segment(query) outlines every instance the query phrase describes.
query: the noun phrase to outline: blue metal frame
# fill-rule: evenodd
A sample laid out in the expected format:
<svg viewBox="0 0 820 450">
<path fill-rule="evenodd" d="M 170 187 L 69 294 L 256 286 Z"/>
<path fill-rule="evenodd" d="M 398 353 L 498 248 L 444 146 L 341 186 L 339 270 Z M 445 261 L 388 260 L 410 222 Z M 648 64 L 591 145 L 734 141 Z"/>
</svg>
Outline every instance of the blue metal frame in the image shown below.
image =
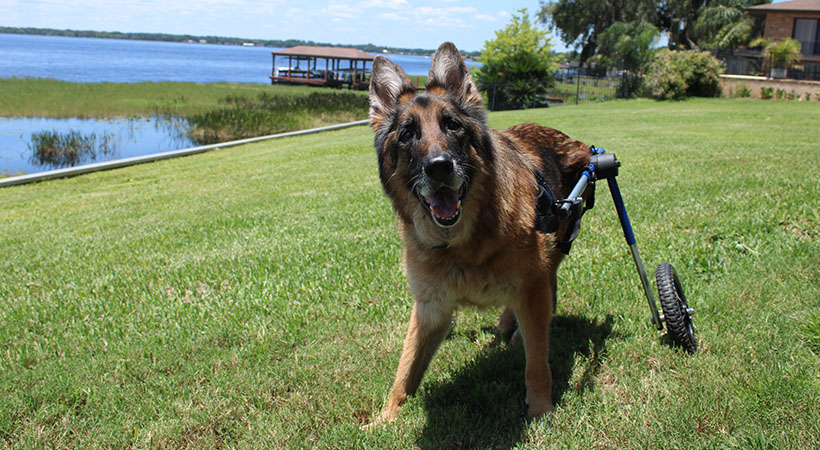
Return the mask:
<svg viewBox="0 0 820 450">
<path fill-rule="evenodd" d="M 659 330 L 663 330 L 663 318 L 659 315 L 657 305 L 637 246 L 635 237 L 616 178 L 617 173 L 607 178 L 608 184 L 624 235 L 626 242 L 629 247 L 643 286 L 644 292 L 652 314 L 651 322 Z M 578 181 L 569 196 L 561 205 L 559 210 L 563 217 L 569 214 L 570 207 L 580 198 L 589 183 L 596 179 L 596 166 L 591 163 L 587 169 L 583 171 Z M 597 147 L 591 147 L 592 155 L 605 154 L 605 149 Z"/>
<path fill-rule="evenodd" d="M 616 178 L 607 178 L 608 185 L 615 205 L 619 220 L 621 224 L 627 245 L 633 246 L 636 242 L 633 230 L 627 213 Z"/>
</svg>

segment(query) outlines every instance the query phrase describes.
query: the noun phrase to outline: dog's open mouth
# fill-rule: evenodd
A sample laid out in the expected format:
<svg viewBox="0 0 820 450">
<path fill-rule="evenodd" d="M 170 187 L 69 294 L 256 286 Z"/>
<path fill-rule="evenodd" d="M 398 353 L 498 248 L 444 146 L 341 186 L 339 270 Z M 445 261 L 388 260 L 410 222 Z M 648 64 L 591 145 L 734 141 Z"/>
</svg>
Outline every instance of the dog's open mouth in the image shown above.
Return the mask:
<svg viewBox="0 0 820 450">
<path fill-rule="evenodd" d="M 463 184 L 457 191 L 447 187 L 441 187 L 431 196 L 422 197 L 425 204 L 429 210 L 435 222 L 442 227 L 452 227 L 459 221 L 465 192 Z"/>
</svg>

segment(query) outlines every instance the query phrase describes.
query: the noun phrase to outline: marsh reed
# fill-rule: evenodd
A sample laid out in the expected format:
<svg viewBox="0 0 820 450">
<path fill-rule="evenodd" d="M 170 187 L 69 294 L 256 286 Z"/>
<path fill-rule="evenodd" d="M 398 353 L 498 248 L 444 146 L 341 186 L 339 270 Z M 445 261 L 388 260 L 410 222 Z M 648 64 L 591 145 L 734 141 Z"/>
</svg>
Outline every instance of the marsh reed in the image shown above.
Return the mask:
<svg viewBox="0 0 820 450">
<path fill-rule="evenodd" d="M 305 96 L 287 96 L 263 93 L 255 97 L 243 95 L 230 95 L 221 100 L 221 108 L 194 115 L 188 118 L 191 127 L 189 134 L 190 138 L 201 145 L 259 136 L 314 127 L 328 123 L 337 123 L 362 119 L 367 117 L 368 100 L 366 96 L 350 92 L 313 92 Z"/>
<path fill-rule="evenodd" d="M 66 132 L 49 130 L 32 133 L 28 146 L 32 154 L 32 158 L 36 164 L 44 166 L 59 167 L 71 167 L 83 162 L 96 160 L 98 156 L 112 154 L 116 149 L 116 138 L 113 134 L 105 132 L 100 134 L 94 133 L 85 134 L 79 131 L 73 130 Z"/>
</svg>

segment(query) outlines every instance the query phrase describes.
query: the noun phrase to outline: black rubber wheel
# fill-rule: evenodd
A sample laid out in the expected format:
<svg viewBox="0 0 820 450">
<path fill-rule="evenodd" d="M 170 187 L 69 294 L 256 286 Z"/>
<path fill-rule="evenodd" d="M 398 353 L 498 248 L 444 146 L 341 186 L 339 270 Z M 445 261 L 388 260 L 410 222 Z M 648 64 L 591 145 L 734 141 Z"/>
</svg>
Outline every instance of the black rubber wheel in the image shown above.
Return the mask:
<svg viewBox="0 0 820 450">
<path fill-rule="evenodd" d="M 673 344 L 682 348 L 689 353 L 694 353 L 698 350 L 694 327 L 691 318 L 691 311 L 686 302 L 685 296 L 674 267 L 668 263 L 664 262 L 657 267 L 655 275 L 660 301 L 663 312 L 668 334 Z"/>
</svg>

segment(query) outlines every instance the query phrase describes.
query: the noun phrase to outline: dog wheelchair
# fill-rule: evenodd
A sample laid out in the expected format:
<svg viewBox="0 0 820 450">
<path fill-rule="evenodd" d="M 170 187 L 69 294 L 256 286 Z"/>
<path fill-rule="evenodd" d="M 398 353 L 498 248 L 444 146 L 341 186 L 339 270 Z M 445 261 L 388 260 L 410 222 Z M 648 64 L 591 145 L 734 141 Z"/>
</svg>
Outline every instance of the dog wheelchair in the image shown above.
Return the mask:
<svg viewBox="0 0 820 450">
<path fill-rule="evenodd" d="M 559 244 L 562 251 L 568 253 L 573 241 L 577 236 L 580 229 L 580 222 L 584 212 L 594 207 L 594 190 L 596 180 L 606 179 L 616 209 L 626 242 L 630 249 L 651 313 L 651 323 L 661 332 L 665 326 L 673 345 L 678 346 L 690 353 L 697 352 L 697 341 L 692 320 L 693 310 L 688 304 L 675 269 L 670 263 L 662 262 L 655 271 L 655 278 L 662 314 L 659 313 L 636 242 L 633 231 L 616 178 L 620 164 L 614 153 L 606 153 L 604 149 L 592 146 L 590 164 L 582 172 L 579 179 L 567 198 L 562 200 L 555 200 L 542 177 L 537 175 L 540 191 L 537 201 L 536 229 L 543 232 L 549 232 L 557 229 L 559 221 L 568 221 L 569 225 L 563 242 Z M 583 196 L 589 187 L 592 191 L 585 200 Z"/>
</svg>

